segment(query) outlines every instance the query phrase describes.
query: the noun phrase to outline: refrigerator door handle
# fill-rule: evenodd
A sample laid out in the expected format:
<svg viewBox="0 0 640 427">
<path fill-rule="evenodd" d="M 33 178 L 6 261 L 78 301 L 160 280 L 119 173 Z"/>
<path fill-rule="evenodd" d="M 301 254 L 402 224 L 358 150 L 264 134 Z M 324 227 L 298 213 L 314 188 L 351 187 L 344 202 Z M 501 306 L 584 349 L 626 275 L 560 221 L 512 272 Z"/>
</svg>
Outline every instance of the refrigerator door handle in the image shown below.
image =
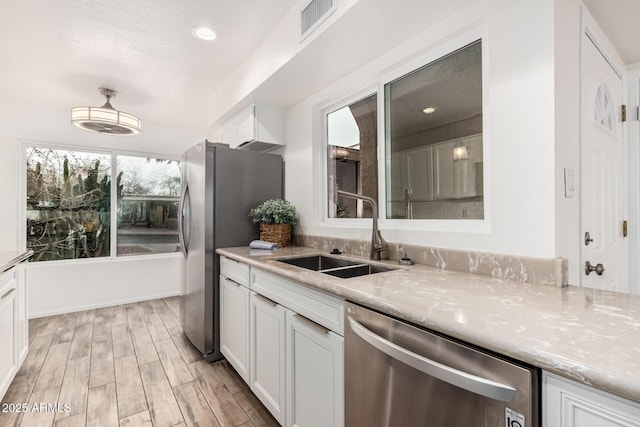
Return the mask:
<svg viewBox="0 0 640 427">
<path fill-rule="evenodd" d="M 348 322 L 354 333 L 378 350 L 399 361 L 411 367 L 435 378 L 471 392 L 499 401 L 510 402 L 516 394 L 516 388 L 484 378 L 447 366 L 406 349 L 372 332 L 349 315 Z"/>
<path fill-rule="evenodd" d="M 181 198 L 179 208 L 179 236 L 181 251 L 184 257 L 187 258 L 190 236 L 190 200 L 188 183 L 186 183 Z"/>
</svg>

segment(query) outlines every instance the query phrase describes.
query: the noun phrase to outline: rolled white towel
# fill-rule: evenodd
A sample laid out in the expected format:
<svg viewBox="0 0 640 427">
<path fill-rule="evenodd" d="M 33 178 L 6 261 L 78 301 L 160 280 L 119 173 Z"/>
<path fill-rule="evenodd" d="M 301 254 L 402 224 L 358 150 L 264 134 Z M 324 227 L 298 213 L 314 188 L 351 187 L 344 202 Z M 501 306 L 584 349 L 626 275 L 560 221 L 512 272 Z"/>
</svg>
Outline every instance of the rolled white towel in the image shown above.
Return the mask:
<svg viewBox="0 0 640 427">
<path fill-rule="evenodd" d="M 262 241 L 260 240 L 255 240 L 251 242 L 250 241 L 249 247 L 252 249 L 273 250 L 278 248 L 278 243 Z"/>
</svg>

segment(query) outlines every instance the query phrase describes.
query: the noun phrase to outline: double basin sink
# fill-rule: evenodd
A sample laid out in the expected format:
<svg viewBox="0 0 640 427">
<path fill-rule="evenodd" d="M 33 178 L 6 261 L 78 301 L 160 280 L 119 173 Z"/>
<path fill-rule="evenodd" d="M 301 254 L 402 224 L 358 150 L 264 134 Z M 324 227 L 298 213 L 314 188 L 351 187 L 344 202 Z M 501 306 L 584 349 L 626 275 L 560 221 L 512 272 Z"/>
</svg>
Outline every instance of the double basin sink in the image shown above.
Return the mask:
<svg viewBox="0 0 640 427">
<path fill-rule="evenodd" d="M 316 271 L 345 279 L 395 270 L 392 268 L 349 260 L 347 260 L 319 255 L 289 258 L 278 260 L 281 262 L 310 270 Z"/>
</svg>

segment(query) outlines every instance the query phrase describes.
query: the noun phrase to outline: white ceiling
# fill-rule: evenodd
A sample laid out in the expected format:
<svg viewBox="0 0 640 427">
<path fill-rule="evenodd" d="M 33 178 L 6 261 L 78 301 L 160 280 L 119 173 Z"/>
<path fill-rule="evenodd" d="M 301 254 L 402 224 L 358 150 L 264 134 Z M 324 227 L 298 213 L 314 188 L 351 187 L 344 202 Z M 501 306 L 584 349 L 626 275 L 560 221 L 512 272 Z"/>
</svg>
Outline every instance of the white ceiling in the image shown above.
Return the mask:
<svg viewBox="0 0 640 427">
<path fill-rule="evenodd" d="M 96 106 L 105 103 L 97 88 L 103 86 L 118 90 L 119 94 L 112 102 L 115 108 L 138 115 L 144 121 L 180 127 L 206 127 L 208 99 L 214 88 L 223 82 L 291 7 L 296 5 L 296 0 L 20 0 L 2 2 L 0 17 L 0 102 L 68 109 L 80 105 Z M 213 42 L 198 41 L 190 33 L 195 25 L 210 25 L 219 37 Z"/>
<path fill-rule="evenodd" d="M 640 0 L 583 0 L 585 4 L 618 52 L 621 58 L 626 65 L 633 64 L 640 62 L 640 27 L 639 23 L 640 15 Z"/>
<path fill-rule="evenodd" d="M 80 105 L 102 106 L 104 100 L 96 89 L 103 85 L 118 90 L 119 94 L 112 102 L 115 108 L 139 115 L 144 123 L 156 123 L 178 127 L 203 128 L 207 126 L 208 98 L 258 44 L 287 11 L 297 4 L 296 0 L 20 0 L 2 2 L 0 18 L 0 102 L 64 109 Z M 584 0 L 587 5 L 610 38 L 627 64 L 640 62 L 640 33 L 636 21 L 640 13 L 640 0 Z M 212 42 L 197 41 L 190 33 L 191 27 L 202 24 L 212 25 L 219 38 Z M 381 51 L 385 40 L 378 42 L 376 53 Z M 305 85 L 321 83 L 303 78 Z M 350 28 L 351 37 L 357 37 L 358 32 Z M 460 6 L 470 1 L 457 0 Z"/>
</svg>

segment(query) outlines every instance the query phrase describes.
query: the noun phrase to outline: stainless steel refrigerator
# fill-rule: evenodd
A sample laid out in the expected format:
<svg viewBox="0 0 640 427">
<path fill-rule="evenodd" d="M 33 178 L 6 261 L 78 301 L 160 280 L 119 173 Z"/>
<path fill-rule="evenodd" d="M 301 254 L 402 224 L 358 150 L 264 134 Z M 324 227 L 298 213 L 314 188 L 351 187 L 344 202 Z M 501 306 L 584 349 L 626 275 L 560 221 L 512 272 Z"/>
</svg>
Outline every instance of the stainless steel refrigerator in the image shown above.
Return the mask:
<svg viewBox="0 0 640 427">
<path fill-rule="evenodd" d="M 248 218 L 249 210 L 267 199 L 281 198 L 283 191 L 283 163 L 280 155 L 253 152 L 229 148 L 225 145 L 206 141 L 186 150 L 183 166 L 183 188 L 179 211 L 179 225 L 181 248 L 186 259 L 184 295 L 181 300 L 181 322 L 184 332 L 191 342 L 209 362 L 221 359 L 219 328 L 219 257 L 214 253 L 217 247 L 246 246 L 253 240 L 258 238 L 258 227 Z"/>
</svg>

